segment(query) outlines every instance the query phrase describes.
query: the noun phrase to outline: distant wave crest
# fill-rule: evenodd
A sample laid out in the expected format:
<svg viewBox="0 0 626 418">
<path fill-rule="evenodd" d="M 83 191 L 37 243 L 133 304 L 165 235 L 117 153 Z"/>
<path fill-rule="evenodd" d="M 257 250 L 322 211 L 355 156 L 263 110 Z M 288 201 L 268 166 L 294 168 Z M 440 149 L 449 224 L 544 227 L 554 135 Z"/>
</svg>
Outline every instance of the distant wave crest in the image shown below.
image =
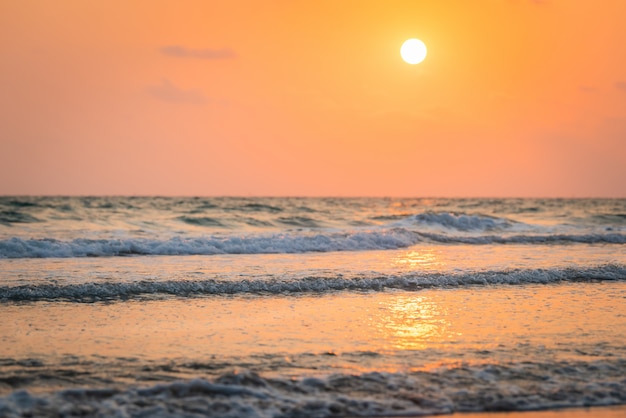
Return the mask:
<svg viewBox="0 0 626 418">
<path fill-rule="evenodd" d="M 486 231 L 509 228 L 517 223 L 507 219 L 484 215 L 471 215 L 462 213 L 440 212 L 426 212 L 416 215 L 410 216 L 400 222 L 404 224 L 408 223 L 413 224 L 435 226 L 440 226 L 449 229 L 461 231 Z"/>
</svg>

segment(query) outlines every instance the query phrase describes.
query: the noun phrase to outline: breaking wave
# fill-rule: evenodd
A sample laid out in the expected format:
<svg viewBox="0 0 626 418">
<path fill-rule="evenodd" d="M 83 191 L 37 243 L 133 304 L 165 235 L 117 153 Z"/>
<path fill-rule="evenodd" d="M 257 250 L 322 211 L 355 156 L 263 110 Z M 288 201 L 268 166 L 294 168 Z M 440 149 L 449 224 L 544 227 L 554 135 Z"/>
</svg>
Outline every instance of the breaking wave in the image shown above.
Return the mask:
<svg viewBox="0 0 626 418">
<path fill-rule="evenodd" d="M 488 231 L 502 229 L 507 229 L 518 223 L 507 219 L 484 215 L 470 215 L 462 213 L 438 212 L 426 212 L 417 215 L 409 216 L 402 220 L 401 223 L 406 224 L 412 224 L 434 226 L 440 226 L 448 229 L 462 231 Z"/>
<path fill-rule="evenodd" d="M 279 254 L 348 251 L 383 250 L 406 248 L 421 242 L 437 243 L 482 245 L 491 244 L 571 244 L 575 243 L 594 244 L 626 244 L 626 234 L 620 233 L 575 234 L 465 235 L 452 235 L 437 233 L 419 232 L 397 227 L 397 228 L 362 231 L 319 233 L 284 233 L 268 235 L 232 235 L 197 237 L 177 237 L 163 240 L 143 238 L 113 239 L 76 239 L 67 241 L 54 239 L 25 239 L 15 237 L 0 241 L 0 258 L 57 258 L 80 257 L 101 257 L 139 255 L 204 255 L 227 254 Z"/>
<path fill-rule="evenodd" d="M 488 285 L 548 284 L 566 282 L 626 281 L 626 265 L 609 265 L 585 268 L 535 269 L 517 269 L 498 271 L 473 272 L 454 274 L 435 273 L 427 274 L 381 275 L 373 273 L 356 277 L 345 277 L 341 275 L 333 277 L 313 277 L 278 279 L 274 278 L 233 281 L 213 280 L 181 280 L 121 282 L 107 282 L 59 285 L 44 284 L 7 287 L 0 287 L 0 301 L 24 301 L 57 300 L 83 302 L 157 297 L 166 295 L 180 297 L 211 295 L 255 294 L 274 294 L 324 293 L 339 291 L 382 291 L 387 289 L 417 290 L 437 287 L 442 288 Z"/>
<path fill-rule="evenodd" d="M 552 234 L 544 235 L 540 234 L 532 235 L 505 235 L 501 236 L 497 235 L 465 236 L 451 236 L 442 234 L 428 233 L 418 233 L 424 239 L 439 243 L 484 245 L 489 244 L 565 244 L 572 243 L 595 244 L 622 244 L 626 243 L 626 235 L 621 233 L 591 234 Z"/>
<path fill-rule="evenodd" d="M 226 418 L 269 417 L 289 417 L 318 418 L 336 416 L 416 416 L 450 414 L 456 412 L 517 411 L 626 404 L 626 361 L 622 359 L 585 362 L 566 361 L 545 363 L 537 362 L 467 365 L 424 372 L 400 373 L 374 372 L 357 375 L 335 374 L 325 377 L 305 377 L 298 379 L 266 378 L 252 371 L 232 372 L 224 374 L 213 380 L 197 379 L 122 390 L 113 388 L 68 389 L 49 394 L 32 394 L 22 389 L 0 399 L 0 412 L 5 416 L 123 416 L 132 417 L 155 416 L 218 416 Z"/>
<path fill-rule="evenodd" d="M 3 211 L 0 211 L 0 225 L 10 226 L 13 224 L 28 223 L 32 223 L 41 222 L 41 220 L 29 214 L 18 211 L 12 210 L 7 210 Z"/>
<path fill-rule="evenodd" d="M 419 235 L 404 229 L 343 233 L 298 235 L 288 233 L 268 235 L 220 236 L 189 238 L 173 238 L 166 240 L 144 239 L 140 238 L 130 239 L 77 239 L 69 241 L 50 239 L 26 239 L 14 238 L 0 241 L 0 258 L 88 257 L 136 255 L 202 255 L 225 254 L 264 254 L 375 250 L 404 248 L 422 241 Z"/>
</svg>

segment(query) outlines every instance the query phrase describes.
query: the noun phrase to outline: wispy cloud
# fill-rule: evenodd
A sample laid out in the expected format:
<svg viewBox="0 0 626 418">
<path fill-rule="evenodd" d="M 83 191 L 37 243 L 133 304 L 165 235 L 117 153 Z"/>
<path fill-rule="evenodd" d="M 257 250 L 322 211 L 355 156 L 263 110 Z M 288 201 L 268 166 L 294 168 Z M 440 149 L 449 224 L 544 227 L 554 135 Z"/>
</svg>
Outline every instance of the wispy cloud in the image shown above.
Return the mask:
<svg viewBox="0 0 626 418">
<path fill-rule="evenodd" d="M 212 49 L 208 48 L 204 49 L 192 49 L 177 45 L 159 47 L 159 51 L 164 55 L 179 58 L 189 58 L 211 60 L 217 60 L 232 59 L 236 57 L 234 51 L 228 48 L 216 49 Z"/>
<path fill-rule="evenodd" d="M 620 90 L 625 91 L 626 91 L 626 82 L 622 81 L 619 81 L 615 83 L 615 87 Z"/>
<path fill-rule="evenodd" d="M 163 78 L 161 84 L 150 86 L 147 89 L 148 93 L 154 97 L 161 100 L 172 103 L 181 103 L 199 105 L 203 105 L 207 103 L 208 99 L 201 90 L 193 89 L 186 90 L 178 87 L 173 84 L 167 79 Z"/>
</svg>

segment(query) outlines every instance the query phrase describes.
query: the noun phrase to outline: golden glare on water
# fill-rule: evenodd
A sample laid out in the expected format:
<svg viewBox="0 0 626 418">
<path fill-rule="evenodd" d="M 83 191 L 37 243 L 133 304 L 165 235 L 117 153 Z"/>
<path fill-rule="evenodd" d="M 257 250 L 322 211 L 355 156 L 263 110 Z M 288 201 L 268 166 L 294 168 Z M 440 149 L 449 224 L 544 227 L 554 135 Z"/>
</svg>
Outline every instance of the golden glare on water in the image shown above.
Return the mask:
<svg viewBox="0 0 626 418">
<path fill-rule="evenodd" d="M 89 359 L 103 356 L 158 361 L 164 357 L 232 362 L 233 358 L 262 359 L 281 346 L 281 359 L 300 366 L 326 370 L 391 371 L 429 367 L 435 364 L 483 361 L 486 354 L 492 362 L 511 361 L 510 352 L 521 344 L 542 347 L 571 360 L 586 355 L 568 348 L 585 344 L 595 351 L 607 338 L 622 347 L 626 346 L 626 323 L 623 319 L 623 296 L 626 291 L 625 283 L 608 283 L 601 286 L 586 284 L 478 287 L 411 291 L 389 290 L 372 293 L 335 293 L 322 298 L 317 295 L 283 295 L 274 298 L 244 297 L 215 297 L 102 304 L 43 303 L 6 306 L 3 315 L 4 334 L 0 339 L 0 358 L 19 358 L 27 356 L 44 360 L 58 358 L 71 347 L 71 354 Z M 404 351 L 421 351 L 418 355 L 403 355 Z"/>
<path fill-rule="evenodd" d="M 401 47 L 400 52 L 402 59 L 406 62 L 410 64 L 417 64 L 423 61 L 427 54 L 427 49 L 425 44 L 421 40 L 412 38 L 405 41 Z"/>
<path fill-rule="evenodd" d="M 442 259 L 440 252 L 432 248 L 425 248 L 418 251 L 412 250 L 406 252 L 392 259 L 392 264 L 401 267 L 411 270 L 418 270 L 422 271 L 435 270 L 445 266 L 446 264 Z"/>
<path fill-rule="evenodd" d="M 384 310 L 385 314 L 380 316 L 378 325 L 381 333 L 386 339 L 391 348 L 405 350 L 417 350 L 426 348 L 440 341 L 445 341 L 454 336 L 448 335 L 447 330 L 450 326 L 442 307 L 432 300 L 425 297 L 415 297 L 399 296 L 385 302 Z"/>
</svg>

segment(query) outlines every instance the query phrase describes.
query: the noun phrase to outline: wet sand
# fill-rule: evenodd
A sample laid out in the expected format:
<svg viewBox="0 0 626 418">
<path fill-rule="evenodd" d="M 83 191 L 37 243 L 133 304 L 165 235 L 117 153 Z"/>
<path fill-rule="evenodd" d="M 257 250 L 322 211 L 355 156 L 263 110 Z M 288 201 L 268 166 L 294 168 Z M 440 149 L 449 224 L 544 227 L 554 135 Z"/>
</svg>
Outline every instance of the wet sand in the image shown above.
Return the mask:
<svg viewBox="0 0 626 418">
<path fill-rule="evenodd" d="M 615 406 L 578 408 L 570 408 L 542 411 L 525 411 L 503 412 L 456 413 L 449 415 L 437 415 L 441 417 L 460 418 L 621 418 L 626 416 L 626 405 L 619 405 Z M 386 416 L 377 418 L 412 418 L 415 416 Z"/>
<path fill-rule="evenodd" d="M 451 415 L 454 418 L 621 418 L 626 416 L 626 405 L 620 405 L 618 406 L 582 408 L 572 408 L 544 411 L 512 412 L 476 413 L 459 413 Z"/>
</svg>

